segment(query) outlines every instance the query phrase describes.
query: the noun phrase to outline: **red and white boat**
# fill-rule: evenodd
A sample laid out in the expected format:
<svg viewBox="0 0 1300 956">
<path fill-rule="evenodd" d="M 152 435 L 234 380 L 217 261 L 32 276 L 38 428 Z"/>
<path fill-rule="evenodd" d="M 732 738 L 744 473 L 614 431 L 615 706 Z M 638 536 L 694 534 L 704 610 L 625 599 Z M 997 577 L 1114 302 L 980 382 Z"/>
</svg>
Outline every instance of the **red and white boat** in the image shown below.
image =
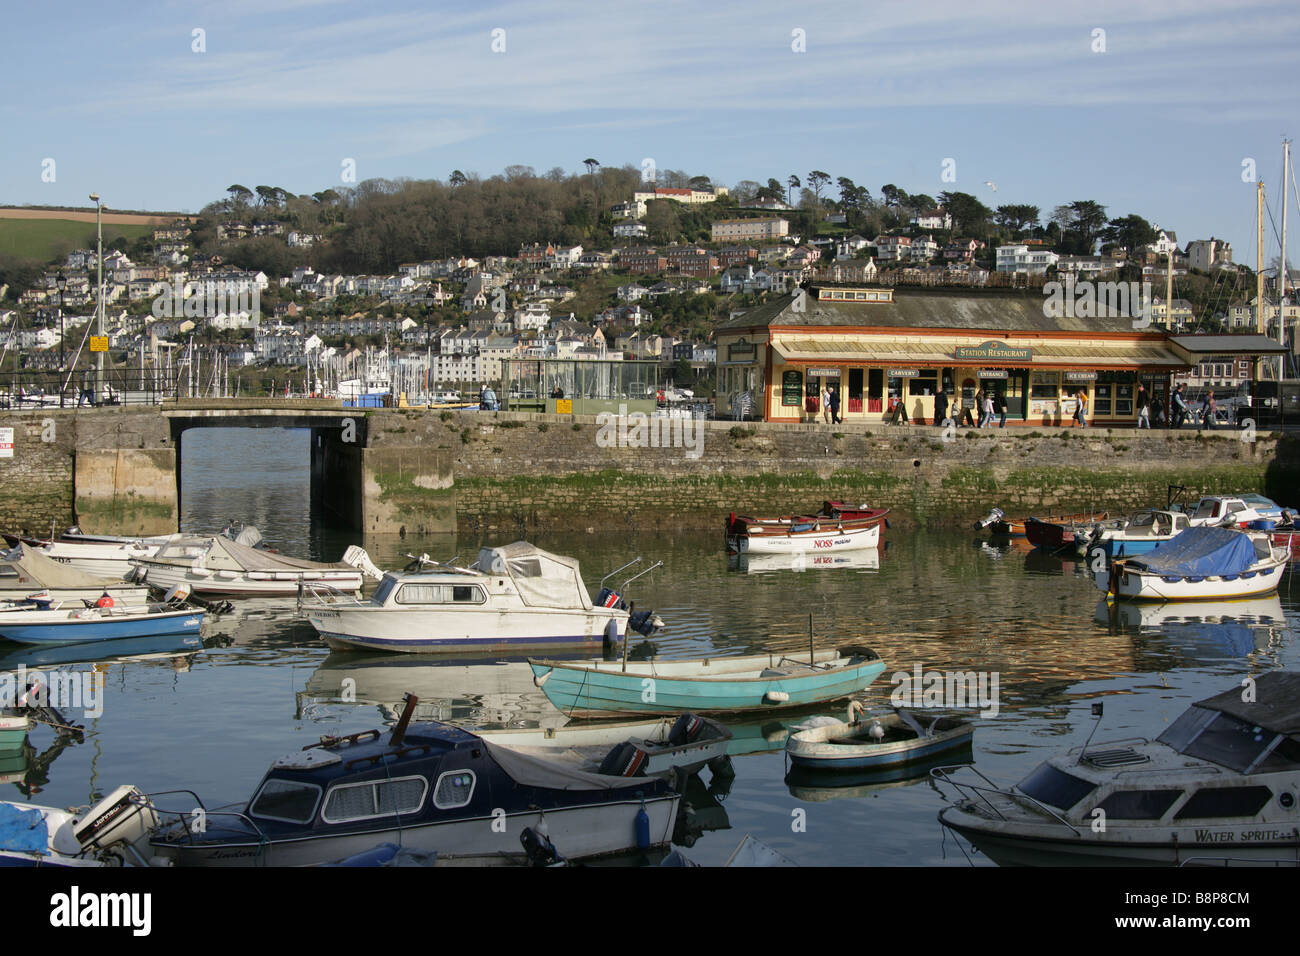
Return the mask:
<svg viewBox="0 0 1300 956">
<path fill-rule="evenodd" d="M 727 522 L 726 533 L 729 550 L 742 554 L 777 554 L 823 553 L 879 547 L 882 526 L 886 526 L 888 509 L 872 509 L 866 506 L 852 506 L 836 501 L 826 501 L 818 515 L 793 515 L 763 518 L 731 514 Z"/>
</svg>

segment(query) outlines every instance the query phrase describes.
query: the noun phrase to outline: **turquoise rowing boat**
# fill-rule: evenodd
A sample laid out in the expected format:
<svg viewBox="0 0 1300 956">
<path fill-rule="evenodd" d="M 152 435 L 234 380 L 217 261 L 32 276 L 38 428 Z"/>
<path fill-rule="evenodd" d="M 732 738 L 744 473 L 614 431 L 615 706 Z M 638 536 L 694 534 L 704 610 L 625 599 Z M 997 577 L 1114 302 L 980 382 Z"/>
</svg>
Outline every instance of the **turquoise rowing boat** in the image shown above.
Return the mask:
<svg viewBox="0 0 1300 956">
<path fill-rule="evenodd" d="M 874 652 L 865 648 L 818 651 L 812 658 L 795 659 L 772 654 L 677 661 L 619 662 L 570 662 L 530 659 L 534 682 L 560 711 L 577 718 L 616 714 L 671 714 L 680 712 L 731 713 L 789 709 L 838 700 L 866 688 L 886 667 Z"/>
</svg>

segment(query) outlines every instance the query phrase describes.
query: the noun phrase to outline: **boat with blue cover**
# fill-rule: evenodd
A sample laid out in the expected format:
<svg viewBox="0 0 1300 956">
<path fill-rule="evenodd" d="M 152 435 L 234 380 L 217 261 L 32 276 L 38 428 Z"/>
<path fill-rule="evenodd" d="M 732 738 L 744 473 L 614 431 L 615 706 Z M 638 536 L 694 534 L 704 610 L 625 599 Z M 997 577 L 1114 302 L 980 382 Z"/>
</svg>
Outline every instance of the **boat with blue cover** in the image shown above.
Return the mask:
<svg viewBox="0 0 1300 956">
<path fill-rule="evenodd" d="M 868 686 L 886 666 L 869 647 L 820 650 L 802 660 L 772 654 L 692 660 L 617 662 L 569 662 L 529 659 L 535 682 L 557 708 L 570 716 L 590 717 L 614 714 L 669 714 L 681 712 L 726 713 L 789 709 L 843 699 Z"/>
<path fill-rule="evenodd" d="M 1202 601 L 1252 597 L 1269 593 L 1277 588 L 1289 556 L 1288 550 L 1273 547 L 1267 534 L 1253 534 L 1223 527 L 1192 526 L 1148 554 L 1123 558 L 1113 563 L 1107 575 L 1107 593 L 1115 599 L 1165 601 L 1188 600 Z"/>
</svg>

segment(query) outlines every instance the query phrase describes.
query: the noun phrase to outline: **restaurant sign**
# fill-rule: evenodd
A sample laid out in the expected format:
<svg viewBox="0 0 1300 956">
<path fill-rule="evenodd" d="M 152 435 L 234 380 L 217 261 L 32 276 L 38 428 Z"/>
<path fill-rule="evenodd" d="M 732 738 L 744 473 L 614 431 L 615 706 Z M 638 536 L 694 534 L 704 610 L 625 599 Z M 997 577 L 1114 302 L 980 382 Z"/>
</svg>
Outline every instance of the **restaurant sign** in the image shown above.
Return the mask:
<svg viewBox="0 0 1300 956">
<path fill-rule="evenodd" d="M 1097 371 L 1066 371 L 1064 376 L 1066 382 L 1078 382 L 1080 383 L 1097 381 Z"/>
<path fill-rule="evenodd" d="M 802 403 L 803 390 L 802 375 L 796 370 L 787 370 L 783 373 L 782 384 L 782 406 L 798 406 Z"/>
<path fill-rule="evenodd" d="M 889 378 L 914 378 L 919 376 L 919 370 L 915 368 L 891 368 L 886 370 Z"/>
<path fill-rule="evenodd" d="M 1004 369 L 979 369 L 976 376 L 981 379 L 993 379 L 1004 380 L 1008 378 L 1008 372 Z"/>
<path fill-rule="evenodd" d="M 836 368 L 810 367 L 806 369 L 806 375 L 811 378 L 837 378 L 841 377 L 841 370 Z"/>
<path fill-rule="evenodd" d="M 955 350 L 955 358 L 959 360 L 979 360 L 1011 363 L 1016 362 L 1028 362 L 1032 360 L 1032 350 L 1027 348 L 1013 348 L 1000 341 L 987 341 L 977 346 L 958 346 Z"/>
</svg>

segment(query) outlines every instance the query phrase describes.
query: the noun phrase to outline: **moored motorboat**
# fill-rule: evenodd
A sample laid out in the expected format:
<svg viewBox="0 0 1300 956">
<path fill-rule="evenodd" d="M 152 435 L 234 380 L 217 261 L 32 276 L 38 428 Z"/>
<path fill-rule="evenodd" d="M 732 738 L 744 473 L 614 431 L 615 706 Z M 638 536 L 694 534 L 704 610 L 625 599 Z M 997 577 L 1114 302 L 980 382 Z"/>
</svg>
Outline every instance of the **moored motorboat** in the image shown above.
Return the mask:
<svg viewBox="0 0 1300 956">
<path fill-rule="evenodd" d="M 1074 547 L 1077 538 L 1087 533 L 1096 522 L 1103 521 L 1109 518 L 1107 512 L 1096 515 L 1083 514 L 1059 518 L 1040 519 L 1032 516 L 1026 519 L 1024 525 L 1026 539 L 1035 547 L 1051 551 Z"/>
<path fill-rule="evenodd" d="M 0 599 L 10 600 L 26 598 L 32 592 L 43 591 L 53 603 L 67 602 L 96 601 L 106 593 L 117 603 L 139 604 L 149 600 L 148 586 L 126 583 L 120 575 L 113 577 L 94 574 L 55 560 L 39 548 L 21 543 L 0 555 L 0 570 L 12 573 L 0 573 Z"/>
<path fill-rule="evenodd" d="M 193 595 L 209 597 L 296 596 L 304 585 L 346 593 L 361 591 L 364 570 L 377 580 L 379 575 L 361 548 L 351 546 L 340 563 L 325 563 L 288 557 L 224 535 L 204 536 L 177 535 L 171 538 L 151 554 L 131 559 L 139 577 L 161 591 L 183 584 Z M 238 536 L 245 541 L 261 541 L 254 528 L 246 527 Z"/>
<path fill-rule="evenodd" d="M 558 709 L 570 716 L 587 717 L 614 714 L 667 714 L 685 711 L 720 713 L 787 709 L 842 699 L 866 687 L 884 670 L 885 664 L 867 647 L 817 651 L 805 660 L 769 654 L 696 660 L 580 663 L 530 659 L 535 682 Z"/>
<path fill-rule="evenodd" d="M 865 716 L 845 722 L 826 723 L 798 731 L 787 739 L 786 752 L 793 766 L 816 770 L 846 770 L 881 769 L 934 758 L 944 753 L 970 746 L 974 731 L 973 723 L 955 716 L 920 713 L 914 714 L 898 708 L 895 713 L 881 716 Z M 850 707 L 851 718 L 855 709 Z"/>
<path fill-rule="evenodd" d="M 330 862 L 372 849 L 389 840 L 418 851 L 436 851 L 440 858 L 519 854 L 521 829 L 545 823 L 551 840 L 573 859 L 668 844 L 681 798 L 666 779 L 586 772 L 560 761 L 506 747 L 469 731 L 444 724 L 409 721 L 416 699 L 412 697 L 391 736 L 375 731 L 327 739 L 275 761 L 245 807 L 228 814 L 208 811 L 203 829 L 192 826 L 187 818 L 152 837 L 153 853 L 178 865 L 228 866 L 247 865 L 299 866 Z"/>
<path fill-rule="evenodd" d="M 386 573 L 369 601 L 329 599 L 300 601 L 305 616 L 331 648 L 394 651 L 409 653 L 514 651 L 550 647 L 593 647 L 625 637 L 629 626 L 649 634 L 661 622 L 648 612 L 632 612 L 621 606 L 620 594 L 605 589 L 593 603 L 581 576 L 578 562 L 520 541 L 505 546 L 481 549 L 475 565 L 465 568 L 417 560 L 415 570 Z"/>
<path fill-rule="evenodd" d="M 1105 574 L 1106 590 L 1116 599 L 1159 601 L 1199 601 L 1253 597 L 1270 593 L 1278 587 L 1288 556 L 1286 550 L 1272 546 L 1267 535 L 1254 535 L 1229 528 L 1194 526 L 1180 533 L 1151 552 L 1115 561 Z"/>
<path fill-rule="evenodd" d="M 855 508 L 838 501 L 825 501 L 820 512 L 814 515 L 791 515 L 768 517 L 741 516 L 731 512 L 726 523 L 726 538 L 729 551 L 743 554 L 774 554 L 822 553 L 879 547 L 881 528 L 887 524 L 888 509 L 873 509 L 863 506 Z"/>
<path fill-rule="evenodd" d="M 954 787 L 958 802 L 940 811 L 938 820 L 1001 865 L 1259 865 L 1294 864 L 1300 856 L 1300 758 L 1300 673 L 1275 671 L 1254 677 L 1251 695 L 1238 686 L 1192 705 L 1153 741 L 1141 738 L 1083 745 L 1043 762 L 1013 787 L 1001 787 L 972 767 L 959 772 L 943 767 L 932 772 L 936 782 Z M 1093 704 L 1093 714 L 1100 718 L 1102 704 Z"/>
<path fill-rule="evenodd" d="M 1129 518 L 1118 518 L 1098 523 L 1086 534 L 1076 538 L 1077 551 L 1090 554 L 1098 547 L 1106 558 L 1117 558 L 1149 552 L 1191 526 L 1187 515 L 1174 510 L 1150 509 L 1136 513 Z"/>
<path fill-rule="evenodd" d="M 72 609 L 62 608 L 0 611 L 0 637 L 22 644 L 69 644 L 179 635 L 200 634 L 204 617 L 202 609 L 167 605 L 140 605 L 136 606 L 95 606 Z"/>
</svg>

